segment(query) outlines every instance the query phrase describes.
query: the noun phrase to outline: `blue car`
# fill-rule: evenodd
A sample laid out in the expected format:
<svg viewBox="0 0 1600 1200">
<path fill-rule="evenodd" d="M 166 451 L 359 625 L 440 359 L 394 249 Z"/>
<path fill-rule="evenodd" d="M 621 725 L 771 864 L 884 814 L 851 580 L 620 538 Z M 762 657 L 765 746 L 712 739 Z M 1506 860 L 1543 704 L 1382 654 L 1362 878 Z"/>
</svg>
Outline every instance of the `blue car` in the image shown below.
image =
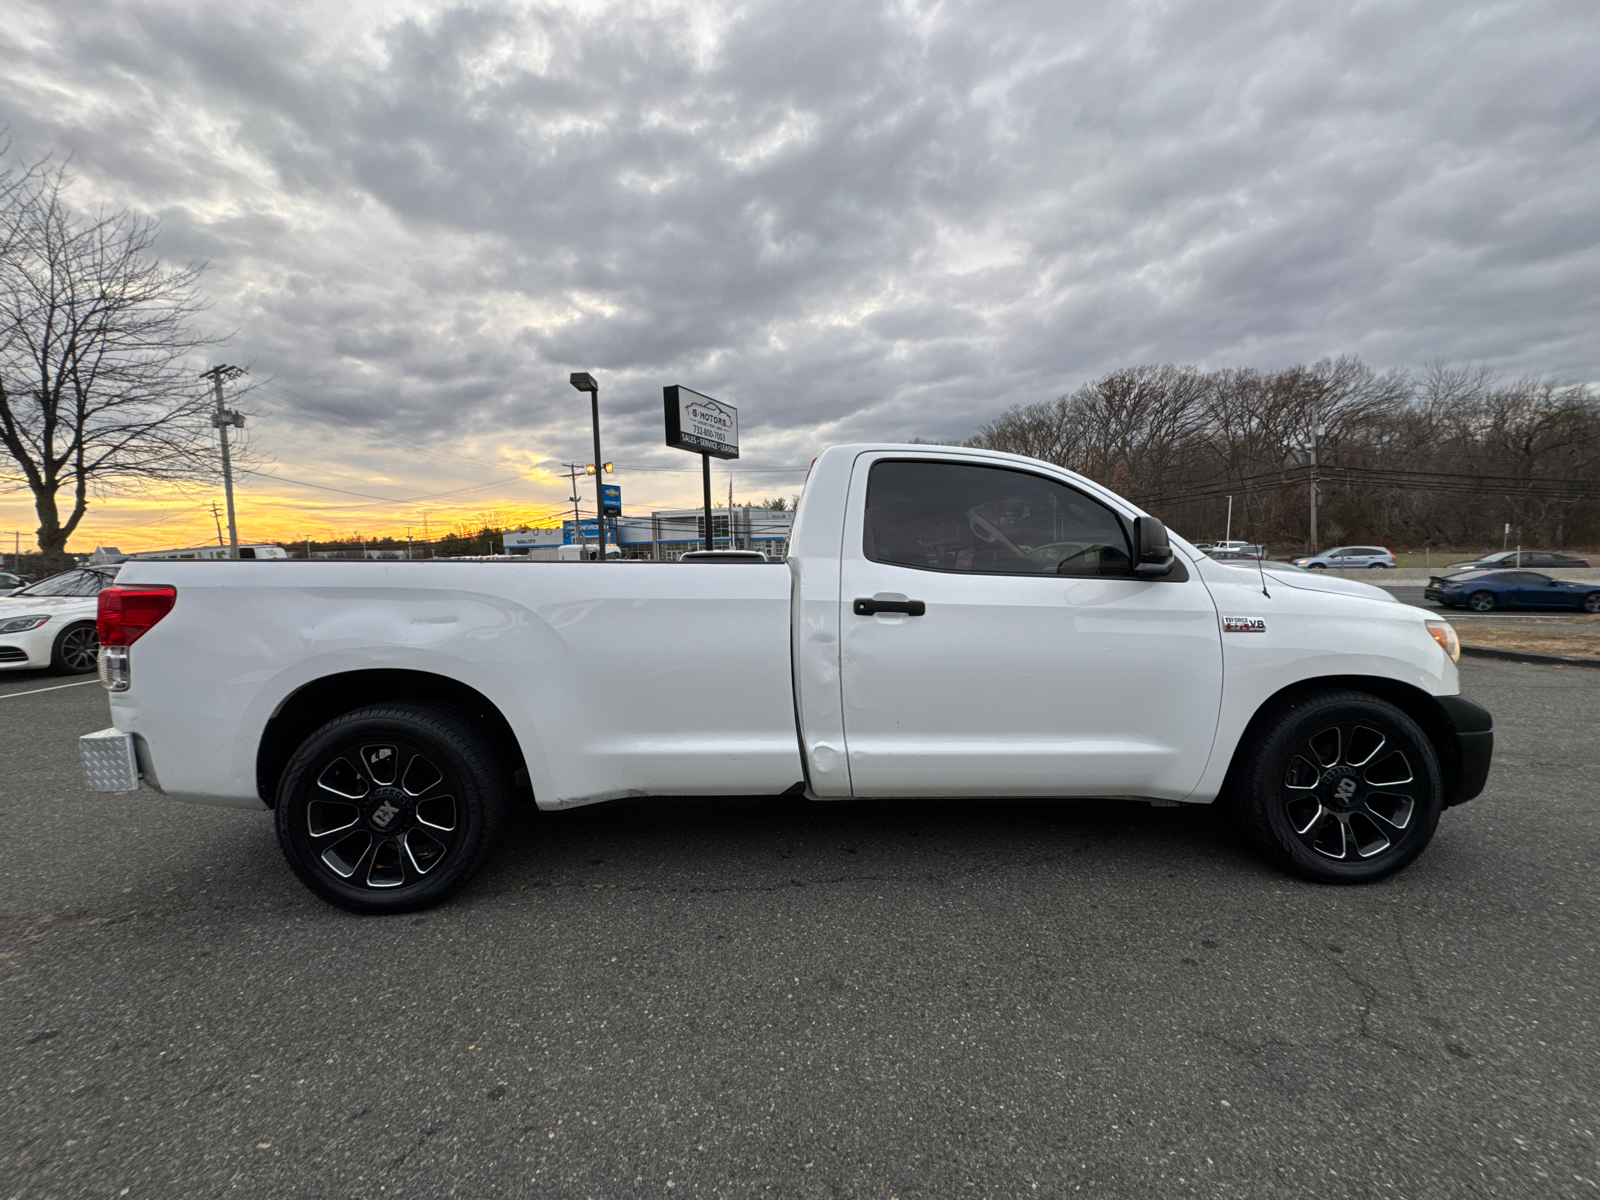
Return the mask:
<svg viewBox="0 0 1600 1200">
<path fill-rule="evenodd" d="M 1580 610 L 1589 613 L 1600 613 L 1600 583 L 1557 580 L 1537 572 L 1522 570 L 1472 571 L 1449 577 L 1433 576 L 1424 591 L 1425 598 L 1440 604 L 1482 612 L 1511 608 Z"/>
</svg>

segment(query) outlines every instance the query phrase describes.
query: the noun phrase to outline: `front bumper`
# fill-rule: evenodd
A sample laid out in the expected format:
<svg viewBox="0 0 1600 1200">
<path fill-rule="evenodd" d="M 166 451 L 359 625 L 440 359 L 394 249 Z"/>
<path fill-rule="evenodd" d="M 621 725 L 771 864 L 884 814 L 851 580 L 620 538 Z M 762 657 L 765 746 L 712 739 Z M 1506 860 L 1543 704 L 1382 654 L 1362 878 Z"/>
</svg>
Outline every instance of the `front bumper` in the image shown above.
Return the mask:
<svg viewBox="0 0 1600 1200">
<path fill-rule="evenodd" d="M 58 621 L 52 620 L 37 629 L 15 634 L 0 635 L 0 669 L 36 670 L 50 666 L 53 642 L 61 627 Z"/>
<path fill-rule="evenodd" d="M 1461 696 L 1444 696 L 1437 699 L 1446 721 L 1455 754 L 1454 770 L 1449 778 L 1445 798 L 1446 806 L 1459 805 L 1479 795 L 1485 787 L 1491 764 L 1493 749 L 1492 715 L 1482 706 Z"/>
</svg>

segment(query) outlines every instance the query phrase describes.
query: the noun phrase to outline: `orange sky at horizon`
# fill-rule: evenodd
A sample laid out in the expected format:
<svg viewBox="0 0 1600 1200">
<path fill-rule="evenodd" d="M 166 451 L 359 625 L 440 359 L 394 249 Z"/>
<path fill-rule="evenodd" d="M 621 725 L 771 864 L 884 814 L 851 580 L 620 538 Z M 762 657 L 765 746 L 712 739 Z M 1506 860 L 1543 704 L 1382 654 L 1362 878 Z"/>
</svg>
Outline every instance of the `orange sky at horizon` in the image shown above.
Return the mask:
<svg viewBox="0 0 1600 1200">
<path fill-rule="evenodd" d="M 441 537 L 461 525 L 552 526 L 572 516 L 568 478 L 544 465 L 523 468 L 507 461 L 509 479 L 477 484 L 459 477 L 438 482 L 459 485 L 424 494 L 380 499 L 383 494 L 414 490 L 423 470 L 362 474 L 269 464 L 236 477 L 235 496 L 240 541 L 288 543 L 306 540 L 326 541 L 359 537 L 369 540 Z M 226 513 L 222 488 L 189 486 L 91 498 L 85 516 L 67 546 L 72 553 L 88 553 L 98 546 L 114 546 L 126 553 L 217 544 L 219 520 L 226 537 Z M 623 485 L 624 512 L 697 506 L 700 501 L 698 465 L 673 470 L 621 468 L 606 480 Z M 0 494 L 0 552 L 36 551 L 37 518 L 30 493 L 24 490 Z M 786 494 L 795 488 L 779 481 L 758 494 L 736 486 L 735 503 L 755 503 L 768 492 Z M 581 515 L 593 516 L 594 479 L 578 477 Z M 728 499 L 727 471 L 719 464 L 713 467 L 713 496 L 720 505 Z M 437 476 L 437 462 L 422 465 Z"/>
</svg>

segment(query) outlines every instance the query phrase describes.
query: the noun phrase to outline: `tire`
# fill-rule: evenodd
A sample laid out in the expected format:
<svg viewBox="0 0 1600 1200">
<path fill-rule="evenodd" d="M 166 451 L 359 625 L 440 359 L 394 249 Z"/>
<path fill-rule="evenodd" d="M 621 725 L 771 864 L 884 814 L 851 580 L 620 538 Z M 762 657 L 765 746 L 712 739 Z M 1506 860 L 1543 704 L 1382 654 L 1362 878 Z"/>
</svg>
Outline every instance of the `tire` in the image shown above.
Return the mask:
<svg viewBox="0 0 1600 1200">
<path fill-rule="evenodd" d="M 77 622 L 65 627 L 56 638 L 51 650 L 51 669 L 58 674 L 86 674 L 96 670 L 99 644 L 96 624 L 92 622 Z"/>
<path fill-rule="evenodd" d="M 1388 564 L 1382 563 L 1369 563 L 1369 569 L 1389 569 Z"/>
<path fill-rule="evenodd" d="M 1304 693 L 1257 717 L 1240 748 L 1230 775 L 1230 805 L 1245 840 L 1267 859 L 1312 881 L 1343 884 L 1372 882 L 1394 874 L 1417 859 L 1432 838 L 1443 806 L 1442 775 L 1434 749 L 1418 725 L 1396 706 L 1365 693 L 1342 689 Z"/>
<path fill-rule="evenodd" d="M 1600 592 L 1592 592 L 1584 595 L 1581 606 L 1583 611 L 1590 614 L 1600 613 Z"/>
<path fill-rule="evenodd" d="M 1309 570 L 1326 570 L 1326 564 L 1320 563 L 1312 563 L 1307 565 Z"/>
<path fill-rule="evenodd" d="M 370 914 L 410 912 L 438 904 L 462 886 L 492 857 L 508 806 L 509 782 L 502 762 L 477 726 L 455 710 L 426 704 L 387 703 L 356 710 L 328 722 L 309 737 L 292 755 L 277 792 L 275 819 L 279 843 L 291 868 L 307 887 L 328 902 L 352 912 Z"/>
<path fill-rule="evenodd" d="M 1480 591 L 1471 594 L 1467 600 L 1467 607 L 1476 612 L 1490 612 L 1497 606 L 1497 600 L 1493 593 L 1486 591 Z"/>
</svg>

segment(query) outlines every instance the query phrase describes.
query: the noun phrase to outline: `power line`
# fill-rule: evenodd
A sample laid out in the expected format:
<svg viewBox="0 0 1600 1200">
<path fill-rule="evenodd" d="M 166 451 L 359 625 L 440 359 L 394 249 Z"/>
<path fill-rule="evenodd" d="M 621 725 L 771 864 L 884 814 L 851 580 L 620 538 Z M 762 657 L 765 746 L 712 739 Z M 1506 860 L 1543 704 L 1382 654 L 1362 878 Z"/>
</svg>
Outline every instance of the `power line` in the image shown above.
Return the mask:
<svg viewBox="0 0 1600 1200">
<path fill-rule="evenodd" d="M 1447 493 L 1468 493 L 1575 499 L 1600 497 L 1600 481 L 1557 477 L 1498 476 L 1464 472 L 1433 472 L 1388 468 L 1342 467 L 1321 464 L 1318 469 L 1322 482 L 1366 483 L 1374 487 Z M 1310 468 L 1304 463 L 1282 469 L 1220 482 L 1211 482 L 1155 493 L 1135 493 L 1131 498 L 1141 505 L 1177 503 L 1217 498 L 1231 494 L 1246 494 L 1298 486 Z"/>
</svg>

